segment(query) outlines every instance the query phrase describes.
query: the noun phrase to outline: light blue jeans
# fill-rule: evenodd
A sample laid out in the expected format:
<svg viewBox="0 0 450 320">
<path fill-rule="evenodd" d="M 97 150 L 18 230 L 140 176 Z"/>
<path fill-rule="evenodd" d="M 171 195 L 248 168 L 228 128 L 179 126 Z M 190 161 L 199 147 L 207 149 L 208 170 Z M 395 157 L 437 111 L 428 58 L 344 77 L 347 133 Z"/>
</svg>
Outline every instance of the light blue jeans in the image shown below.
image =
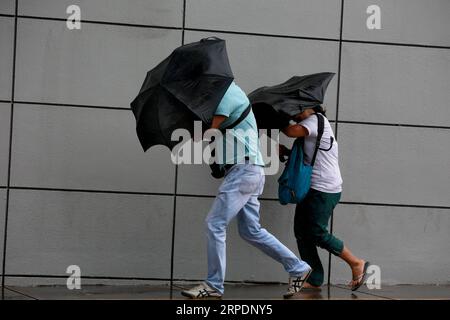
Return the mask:
<svg viewBox="0 0 450 320">
<path fill-rule="evenodd" d="M 208 273 L 206 283 L 223 294 L 224 290 L 223 282 L 225 277 L 226 263 L 226 229 L 232 218 L 237 217 L 239 234 L 242 238 L 282 264 L 287 272 L 292 276 L 300 276 L 310 268 L 308 264 L 302 261 L 276 238 L 266 230 L 261 228 L 259 211 L 260 207 L 258 197 L 263 191 L 265 179 L 263 167 L 246 163 L 244 164 L 236 164 L 227 171 L 211 209 L 206 218 Z M 256 264 L 253 268 L 259 268 Z"/>
</svg>

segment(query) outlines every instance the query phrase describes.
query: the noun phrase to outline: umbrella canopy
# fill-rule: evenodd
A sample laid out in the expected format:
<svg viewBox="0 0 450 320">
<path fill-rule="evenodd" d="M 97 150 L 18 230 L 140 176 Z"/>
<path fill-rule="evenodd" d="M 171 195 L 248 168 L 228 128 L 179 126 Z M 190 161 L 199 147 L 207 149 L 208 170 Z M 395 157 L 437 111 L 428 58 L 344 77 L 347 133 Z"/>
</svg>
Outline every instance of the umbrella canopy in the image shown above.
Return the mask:
<svg viewBox="0 0 450 320">
<path fill-rule="evenodd" d="M 229 86 L 234 79 L 229 62 L 224 39 L 212 37 L 182 46 L 174 50 L 171 55 L 147 73 L 146 77 L 138 95 L 131 103 L 131 108 L 136 119 L 136 126 L 137 134 L 144 151 L 156 144 L 163 144 L 172 149 L 178 142 L 170 140 L 173 129 L 184 128 L 193 133 L 194 120 L 200 120 L 207 124 L 211 122 L 217 107 Z"/>
<path fill-rule="evenodd" d="M 259 88 L 249 94 L 255 116 L 258 123 L 258 127 L 267 129 L 274 128 L 280 128 L 289 118 L 299 113 L 306 108 L 314 107 L 322 104 L 324 99 L 325 93 L 329 83 L 335 74 L 326 72 L 300 76 L 295 76 L 283 83 L 273 86 L 267 86 Z"/>
</svg>

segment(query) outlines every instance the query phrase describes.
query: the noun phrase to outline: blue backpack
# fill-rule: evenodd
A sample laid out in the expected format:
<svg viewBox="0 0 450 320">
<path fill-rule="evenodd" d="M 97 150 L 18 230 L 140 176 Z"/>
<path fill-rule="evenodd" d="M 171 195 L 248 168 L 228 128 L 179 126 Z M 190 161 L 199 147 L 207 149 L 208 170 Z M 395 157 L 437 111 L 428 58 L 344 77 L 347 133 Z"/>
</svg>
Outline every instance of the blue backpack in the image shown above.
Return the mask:
<svg viewBox="0 0 450 320">
<path fill-rule="evenodd" d="M 312 171 L 320 144 L 324 129 L 324 119 L 316 113 L 313 113 L 317 116 L 318 122 L 318 134 L 314 154 L 312 158 L 311 165 L 304 164 L 304 156 L 303 152 L 304 138 L 297 138 L 294 143 L 288 160 L 282 174 L 278 179 L 279 187 L 278 192 L 279 202 L 283 205 L 290 203 L 299 203 L 304 199 L 310 188 Z"/>
</svg>

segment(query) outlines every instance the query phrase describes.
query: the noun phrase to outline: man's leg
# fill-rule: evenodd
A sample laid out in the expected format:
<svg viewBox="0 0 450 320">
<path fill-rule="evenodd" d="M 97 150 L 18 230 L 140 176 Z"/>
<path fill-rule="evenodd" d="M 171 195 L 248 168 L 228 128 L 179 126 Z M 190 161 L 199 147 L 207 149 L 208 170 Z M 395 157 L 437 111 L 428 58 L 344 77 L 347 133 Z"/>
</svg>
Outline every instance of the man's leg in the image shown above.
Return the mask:
<svg viewBox="0 0 450 320">
<path fill-rule="evenodd" d="M 294 277 L 299 277 L 301 276 L 310 269 L 309 265 L 296 257 L 295 254 L 284 245 L 275 237 L 260 225 L 260 215 L 259 213 L 260 205 L 258 197 L 262 192 L 264 184 L 264 176 L 262 175 L 261 183 L 258 190 L 253 193 L 247 202 L 240 211 L 237 217 L 238 221 L 238 227 L 239 233 L 243 239 L 258 248 L 271 257 L 282 264 L 287 272 Z"/>
<path fill-rule="evenodd" d="M 206 219 L 207 245 L 208 273 L 206 283 L 211 287 L 223 294 L 224 290 L 223 284 L 225 276 L 226 266 L 226 228 L 233 217 L 235 217 L 250 197 L 251 194 L 241 192 L 241 188 L 255 189 L 259 183 L 259 178 L 256 176 L 250 176 L 243 172 L 243 165 L 235 165 L 227 174 L 219 189 L 218 194 Z"/>
</svg>

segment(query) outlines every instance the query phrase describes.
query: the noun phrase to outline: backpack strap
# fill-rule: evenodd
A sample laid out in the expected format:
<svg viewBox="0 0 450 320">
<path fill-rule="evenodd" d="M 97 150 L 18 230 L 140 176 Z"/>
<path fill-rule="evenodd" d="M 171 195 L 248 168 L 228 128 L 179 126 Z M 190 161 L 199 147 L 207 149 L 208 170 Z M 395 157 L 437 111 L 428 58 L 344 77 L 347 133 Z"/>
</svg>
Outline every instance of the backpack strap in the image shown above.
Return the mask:
<svg viewBox="0 0 450 320">
<path fill-rule="evenodd" d="M 227 126 L 221 129 L 220 130 L 220 131 L 225 132 L 225 130 L 230 129 L 235 127 L 241 122 L 245 119 L 252 109 L 251 104 L 249 104 L 249 105 L 241 114 L 238 119 L 237 118 L 234 122 Z"/>
<path fill-rule="evenodd" d="M 317 113 L 313 113 L 317 116 L 318 122 L 318 134 L 317 138 L 314 152 L 311 163 L 311 166 L 315 166 L 314 165 L 316 158 L 320 145 L 321 139 L 323 135 L 324 131 L 324 119 Z"/>
<path fill-rule="evenodd" d="M 220 129 L 219 130 L 224 134 L 227 129 L 230 129 L 235 127 L 236 126 L 245 119 L 252 109 L 250 103 L 249 105 L 241 114 L 238 119 L 237 119 L 232 123 L 224 128 Z M 215 162 L 213 162 L 210 166 L 212 172 L 210 173 L 213 177 L 218 179 L 223 177 L 224 176 L 224 172 L 223 168 L 219 167 L 221 166 Z M 211 153 L 211 157 L 215 157 L 215 149 L 213 149 Z"/>
</svg>

